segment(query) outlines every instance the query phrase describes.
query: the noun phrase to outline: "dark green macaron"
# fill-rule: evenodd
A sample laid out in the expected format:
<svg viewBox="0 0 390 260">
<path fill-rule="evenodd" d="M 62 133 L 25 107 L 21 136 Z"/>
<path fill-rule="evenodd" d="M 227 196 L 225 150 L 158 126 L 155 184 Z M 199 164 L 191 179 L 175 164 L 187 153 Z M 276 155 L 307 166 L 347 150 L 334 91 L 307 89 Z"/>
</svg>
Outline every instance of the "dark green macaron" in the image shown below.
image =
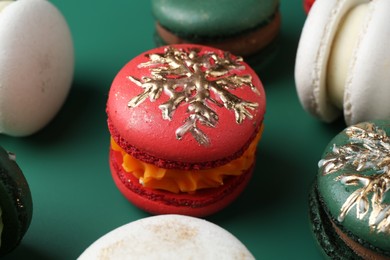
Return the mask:
<svg viewBox="0 0 390 260">
<path fill-rule="evenodd" d="M 27 182 L 21 170 L 15 161 L 15 156 L 0 147 L 0 229 L 0 256 L 7 254 L 19 245 L 30 224 L 32 217 L 32 199 L 30 190 Z"/>
<path fill-rule="evenodd" d="M 367 258 L 378 259 L 390 257 L 390 136 L 390 121 L 371 121 L 350 126 L 337 135 L 327 146 L 319 163 L 319 172 L 310 195 L 310 214 L 314 233 L 326 254 L 335 259 L 346 259 Z"/>
<path fill-rule="evenodd" d="M 269 45 L 275 45 L 280 28 L 280 23 L 279 0 L 241 0 L 243 1 L 229 0 L 222 1 L 214 0 L 203 1 L 181 0 L 152 0 L 152 11 L 156 20 L 156 41 L 157 45 L 188 43 L 202 44 L 228 51 L 235 55 L 242 56 L 246 58 L 261 52 L 261 57 L 265 56 L 263 50 L 267 49 L 267 52 L 274 51 L 274 47 L 266 49 Z"/>
</svg>

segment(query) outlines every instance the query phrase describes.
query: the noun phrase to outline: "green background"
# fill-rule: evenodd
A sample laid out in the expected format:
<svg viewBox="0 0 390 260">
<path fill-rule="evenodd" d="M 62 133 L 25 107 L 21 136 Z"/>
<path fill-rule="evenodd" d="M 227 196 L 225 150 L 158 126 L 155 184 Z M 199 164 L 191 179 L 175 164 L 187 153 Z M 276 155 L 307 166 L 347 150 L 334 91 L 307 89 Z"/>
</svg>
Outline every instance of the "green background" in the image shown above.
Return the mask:
<svg viewBox="0 0 390 260">
<path fill-rule="evenodd" d="M 4 259 L 75 259 L 93 242 L 106 233 L 131 221 L 149 216 L 125 200 L 116 188 L 111 177 L 108 164 L 109 135 L 106 124 L 105 105 L 109 88 L 116 73 L 127 62 L 142 52 L 155 47 L 153 40 L 154 22 L 149 1 L 51 0 L 64 15 L 72 31 L 75 48 L 76 62 L 74 82 L 66 103 L 56 118 L 45 128 L 33 136 L 18 138 L 0 135 L 0 143 L 5 149 L 16 153 L 18 164 L 23 170 L 32 190 L 34 211 L 32 223 L 20 246 Z M 332 137 L 345 127 L 344 123 L 324 124 L 307 114 L 302 108 L 297 97 L 294 81 L 294 70 L 295 56 L 300 34 L 306 17 L 300 0 L 281 0 L 282 24 L 280 39 L 280 49 L 276 58 L 267 68 L 258 72 L 267 93 L 267 108 L 264 134 L 260 144 L 254 176 L 246 190 L 231 206 L 207 219 L 228 230 L 243 242 L 257 259 L 320 259 L 322 255 L 312 236 L 308 216 L 308 190 L 317 172 L 317 163 L 325 147 Z M 138 246 L 135 241 L 128 246 Z"/>
</svg>

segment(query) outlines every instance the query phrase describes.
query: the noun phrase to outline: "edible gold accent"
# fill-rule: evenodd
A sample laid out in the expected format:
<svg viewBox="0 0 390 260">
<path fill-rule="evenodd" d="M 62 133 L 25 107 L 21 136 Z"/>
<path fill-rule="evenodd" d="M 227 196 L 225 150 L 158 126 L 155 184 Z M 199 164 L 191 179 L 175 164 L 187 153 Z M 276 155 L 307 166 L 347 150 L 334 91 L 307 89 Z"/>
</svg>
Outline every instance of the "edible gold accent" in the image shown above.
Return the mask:
<svg viewBox="0 0 390 260">
<path fill-rule="evenodd" d="M 250 110 L 254 110 L 258 107 L 257 103 L 246 101 L 230 92 L 232 90 L 245 87 L 249 87 L 256 95 L 261 95 L 253 84 L 251 74 L 239 75 L 235 72 L 245 70 L 241 57 L 233 57 L 229 52 L 224 52 L 223 57 L 213 52 L 200 53 L 201 50 L 197 48 L 177 49 L 172 47 L 167 47 L 163 53 L 156 53 L 148 54 L 149 61 L 138 65 L 141 68 L 149 68 L 150 76 L 145 76 L 140 79 L 128 75 L 128 79 L 143 89 L 142 93 L 131 99 L 128 103 L 128 108 L 133 108 L 144 102 L 148 97 L 151 102 L 157 101 L 163 93 L 169 96 L 169 100 L 159 105 L 164 120 L 171 120 L 176 109 L 181 105 L 187 105 L 187 110 L 188 116 L 181 127 L 176 130 L 176 137 L 179 141 L 186 133 L 191 133 L 194 139 L 200 144 L 206 146 L 210 144 L 210 138 L 199 128 L 199 124 L 208 127 L 213 128 L 217 125 L 219 118 L 217 112 L 213 109 L 213 105 L 234 111 L 236 124 L 240 124 L 247 118 L 252 120 L 253 116 Z"/>
<path fill-rule="evenodd" d="M 369 215 L 368 224 L 372 231 L 379 232 L 390 233 L 390 205 L 383 202 L 386 194 L 390 188 L 390 140 L 385 131 L 372 123 L 364 123 L 357 126 L 352 126 L 346 129 L 346 133 L 349 138 L 349 143 L 339 147 L 334 145 L 332 151 L 325 159 L 320 161 L 319 165 L 322 169 L 323 175 L 332 174 L 339 170 L 348 167 L 353 167 L 358 172 L 365 172 L 365 174 L 343 174 L 336 178 L 335 181 L 340 181 L 343 185 L 360 187 L 351 194 L 341 207 L 338 219 L 341 223 L 352 208 L 356 206 L 356 218 L 362 220 L 368 213 L 371 206 L 372 210 Z"/>
</svg>

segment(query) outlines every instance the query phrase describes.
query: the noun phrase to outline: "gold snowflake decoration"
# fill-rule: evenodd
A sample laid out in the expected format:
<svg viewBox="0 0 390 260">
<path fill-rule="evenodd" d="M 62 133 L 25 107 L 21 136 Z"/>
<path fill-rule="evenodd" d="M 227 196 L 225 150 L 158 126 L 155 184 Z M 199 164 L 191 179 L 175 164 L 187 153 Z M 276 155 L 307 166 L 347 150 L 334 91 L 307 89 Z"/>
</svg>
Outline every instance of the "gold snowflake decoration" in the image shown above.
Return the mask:
<svg viewBox="0 0 390 260">
<path fill-rule="evenodd" d="M 390 190 L 390 139 L 386 134 L 386 132 L 372 123 L 365 123 L 358 126 L 354 126 L 347 128 L 346 133 L 349 138 L 349 143 L 339 147 L 334 145 L 332 151 L 326 159 L 320 161 L 319 166 L 323 168 L 323 174 L 328 175 L 348 166 L 355 168 L 357 172 L 374 171 L 374 174 L 343 174 L 336 178 L 336 181 L 340 181 L 343 185 L 360 187 L 350 195 L 341 207 L 338 219 L 341 223 L 353 207 L 356 207 L 356 217 L 361 220 L 367 215 L 372 206 L 372 210 L 369 216 L 369 225 L 372 230 L 380 232 L 390 233 L 390 205 L 384 203 L 385 194 Z"/>
<path fill-rule="evenodd" d="M 191 133 L 197 142 L 206 146 L 210 144 L 208 136 L 199 128 L 199 124 L 209 127 L 216 127 L 218 120 L 218 115 L 211 105 L 212 104 L 234 111 L 236 123 L 240 124 L 247 118 L 252 119 L 253 116 L 250 110 L 254 110 L 258 107 L 257 103 L 246 101 L 231 93 L 230 90 L 234 90 L 238 88 L 249 87 L 256 95 L 260 95 L 256 87 L 252 83 L 252 77 L 248 74 L 239 76 L 236 72 L 244 70 L 245 68 L 242 63 L 242 58 L 238 57 L 234 58 L 231 54 L 225 52 L 222 58 L 214 52 L 207 52 L 200 55 L 200 49 L 196 48 L 190 48 L 186 50 L 167 47 L 163 53 L 156 53 L 148 54 L 149 61 L 144 63 L 139 64 L 139 68 L 149 68 L 150 76 L 144 76 L 140 79 L 131 76 L 127 77 L 135 84 L 143 89 L 143 92 L 131 99 L 128 103 L 128 108 L 133 108 L 144 102 L 148 97 L 151 102 L 156 101 L 163 94 L 170 96 L 168 101 L 159 105 L 164 120 L 171 120 L 176 109 L 181 105 L 187 105 L 187 110 L 188 116 L 182 126 L 176 130 L 176 137 L 179 141 L 186 133 Z"/>
</svg>

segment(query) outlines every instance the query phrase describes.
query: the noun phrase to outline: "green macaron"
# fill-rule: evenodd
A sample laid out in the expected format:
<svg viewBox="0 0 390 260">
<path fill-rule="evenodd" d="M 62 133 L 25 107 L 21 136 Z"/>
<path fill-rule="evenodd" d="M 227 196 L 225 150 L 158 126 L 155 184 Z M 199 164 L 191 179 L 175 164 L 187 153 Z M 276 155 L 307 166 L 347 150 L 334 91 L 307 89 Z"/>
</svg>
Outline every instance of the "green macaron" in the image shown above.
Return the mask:
<svg viewBox="0 0 390 260">
<path fill-rule="evenodd" d="M 319 163 L 319 172 L 310 194 L 310 215 L 315 236 L 326 254 L 334 259 L 354 259 L 361 258 L 378 259 L 390 257 L 390 139 L 390 121 L 371 121 L 350 126 L 337 135 L 327 146 Z"/>
<path fill-rule="evenodd" d="M 26 179 L 21 170 L 15 161 L 15 156 L 0 147 L 0 257 L 12 251 L 15 247 L 19 245 L 24 235 L 28 229 L 32 218 L 32 199 L 30 190 Z"/>
<path fill-rule="evenodd" d="M 242 56 L 246 58 L 256 56 L 252 59 L 258 61 L 266 59 L 267 54 L 271 55 L 275 53 L 280 26 L 279 0 L 241 0 L 243 1 L 229 0 L 222 1 L 214 0 L 203 1 L 181 0 L 152 0 L 152 12 L 156 21 L 156 44 L 161 45 L 187 43 L 192 43 L 206 45 L 228 51 L 235 55 Z"/>
</svg>

